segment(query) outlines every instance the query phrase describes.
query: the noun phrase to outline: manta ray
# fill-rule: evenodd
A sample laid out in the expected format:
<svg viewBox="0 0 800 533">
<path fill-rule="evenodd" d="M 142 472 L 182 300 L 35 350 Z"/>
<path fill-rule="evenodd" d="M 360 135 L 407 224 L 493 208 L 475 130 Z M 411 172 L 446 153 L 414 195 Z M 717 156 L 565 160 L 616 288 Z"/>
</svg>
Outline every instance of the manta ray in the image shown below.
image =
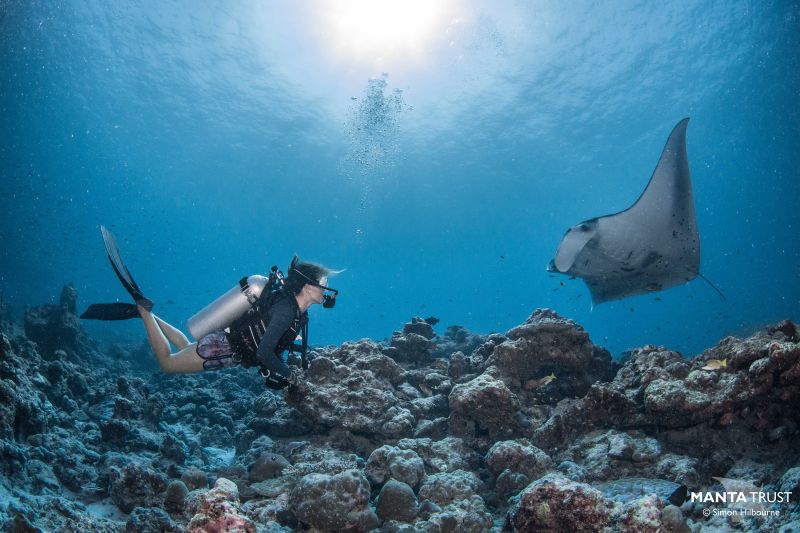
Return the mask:
<svg viewBox="0 0 800 533">
<path fill-rule="evenodd" d="M 685 118 L 676 125 L 669 137 L 647 187 L 633 205 L 621 212 L 586 220 L 570 228 L 563 237 L 555 256 L 547 270 L 582 278 L 588 286 L 594 305 L 635 295 L 659 291 L 688 282 L 700 275 L 700 247 L 686 146 L 686 132 L 689 119 Z M 709 282 L 712 287 L 724 298 L 721 292 Z"/>
</svg>

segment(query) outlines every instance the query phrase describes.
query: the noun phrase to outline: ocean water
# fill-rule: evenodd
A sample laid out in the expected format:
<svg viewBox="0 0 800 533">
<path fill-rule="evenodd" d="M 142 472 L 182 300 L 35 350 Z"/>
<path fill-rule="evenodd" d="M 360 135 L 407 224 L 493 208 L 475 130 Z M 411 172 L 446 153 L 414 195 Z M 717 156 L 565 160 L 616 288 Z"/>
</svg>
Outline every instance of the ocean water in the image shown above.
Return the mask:
<svg viewBox="0 0 800 533">
<path fill-rule="evenodd" d="M 536 307 L 548 307 L 583 324 L 595 342 L 617 353 L 651 342 L 693 355 L 728 334 L 745 334 L 783 318 L 800 319 L 800 59 L 800 6 L 792 2 L 712 1 L 678 2 L 189 2 L 1 1 L 0 12 L 0 292 L 19 317 L 25 307 L 55 301 L 64 282 L 75 283 L 80 306 L 126 298 L 105 257 L 98 225 L 105 224 L 115 233 L 128 268 L 164 318 L 178 325 L 246 275 L 265 272 L 274 263 L 285 270 L 293 254 L 345 271 L 329 281 L 341 293 L 335 310 L 312 309 L 311 344 L 329 344 L 367 337 L 383 339 L 414 315 L 440 317 L 439 334 L 452 323 L 483 333 L 506 330 L 524 321 Z M 566 229 L 582 220 L 626 209 L 645 188 L 672 127 L 687 115 L 689 156 L 702 250 L 701 271 L 726 294 L 726 302 L 700 279 L 671 290 L 594 306 L 583 281 L 545 272 Z M 139 322 L 85 324 L 97 338 L 144 340 Z"/>
</svg>

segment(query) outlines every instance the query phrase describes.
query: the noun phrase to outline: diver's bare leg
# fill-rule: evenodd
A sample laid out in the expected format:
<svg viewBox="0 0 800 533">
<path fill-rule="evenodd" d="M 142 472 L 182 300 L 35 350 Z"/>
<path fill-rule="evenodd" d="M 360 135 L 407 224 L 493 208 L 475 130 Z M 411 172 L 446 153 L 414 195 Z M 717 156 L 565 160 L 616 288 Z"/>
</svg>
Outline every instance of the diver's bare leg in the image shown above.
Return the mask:
<svg viewBox="0 0 800 533">
<path fill-rule="evenodd" d="M 204 371 L 203 365 L 204 361 L 196 352 L 196 343 L 190 344 L 175 354 L 171 354 L 168 341 L 158 324 L 153 314 L 142 307 L 138 306 L 139 313 L 144 323 L 150 344 L 157 358 L 161 370 L 167 373 L 192 373 Z"/>
<path fill-rule="evenodd" d="M 153 313 L 153 316 L 162 332 L 164 333 L 168 340 L 180 350 L 186 348 L 190 343 L 187 337 L 181 331 L 164 321 Z"/>
</svg>

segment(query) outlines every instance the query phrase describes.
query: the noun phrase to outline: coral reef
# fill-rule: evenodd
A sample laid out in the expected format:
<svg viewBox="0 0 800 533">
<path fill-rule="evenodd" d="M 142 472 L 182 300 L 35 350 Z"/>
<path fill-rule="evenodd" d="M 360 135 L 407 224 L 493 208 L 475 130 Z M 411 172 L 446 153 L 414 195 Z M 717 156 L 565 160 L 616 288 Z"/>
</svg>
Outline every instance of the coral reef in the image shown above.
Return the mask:
<svg viewBox="0 0 800 533">
<path fill-rule="evenodd" d="M 641 346 L 622 363 L 591 341 L 585 329 L 550 310 L 536 310 L 527 321 L 505 333 L 481 336 L 452 325 L 441 338 L 434 332 L 435 319 L 414 318 L 385 342 L 363 340 L 314 349 L 302 386 L 279 392 L 266 389 L 256 374 L 240 368 L 194 375 L 162 375 L 141 346 L 99 348 L 74 317 L 76 293 L 67 285 L 59 305 L 28 310 L 24 329 L 4 319 L 0 325 L 0 524 L 5 531 L 238 531 L 242 532 L 315 531 L 595 531 L 605 527 L 608 531 L 792 530 L 800 521 L 797 499 L 800 488 L 800 346 L 795 325 L 787 321 L 743 339 L 727 338 L 693 359 L 659 346 Z M 687 498 L 690 492 L 723 490 L 717 478 L 746 480 L 764 491 L 793 492 L 791 502 L 768 502 L 764 507 L 781 513 L 767 516 L 703 516 L 704 504 Z M 711 360 L 726 360 L 726 365 L 708 371 Z"/>
</svg>

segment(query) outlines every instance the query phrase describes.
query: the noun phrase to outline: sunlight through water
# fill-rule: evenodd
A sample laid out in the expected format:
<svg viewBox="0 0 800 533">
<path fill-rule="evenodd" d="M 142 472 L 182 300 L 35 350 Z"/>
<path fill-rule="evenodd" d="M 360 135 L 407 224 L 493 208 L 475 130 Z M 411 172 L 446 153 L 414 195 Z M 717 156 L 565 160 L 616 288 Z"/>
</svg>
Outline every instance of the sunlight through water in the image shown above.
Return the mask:
<svg viewBox="0 0 800 533">
<path fill-rule="evenodd" d="M 439 34 L 443 32 L 450 19 L 450 5 L 447 1 L 433 2 L 422 0 L 353 0 L 345 2 L 330 0 L 321 0 L 319 13 L 323 26 L 329 28 L 333 42 L 330 43 L 335 53 L 347 58 L 368 61 L 398 59 L 419 61 L 424 58 L 427 45 Z"/>
</svg>

